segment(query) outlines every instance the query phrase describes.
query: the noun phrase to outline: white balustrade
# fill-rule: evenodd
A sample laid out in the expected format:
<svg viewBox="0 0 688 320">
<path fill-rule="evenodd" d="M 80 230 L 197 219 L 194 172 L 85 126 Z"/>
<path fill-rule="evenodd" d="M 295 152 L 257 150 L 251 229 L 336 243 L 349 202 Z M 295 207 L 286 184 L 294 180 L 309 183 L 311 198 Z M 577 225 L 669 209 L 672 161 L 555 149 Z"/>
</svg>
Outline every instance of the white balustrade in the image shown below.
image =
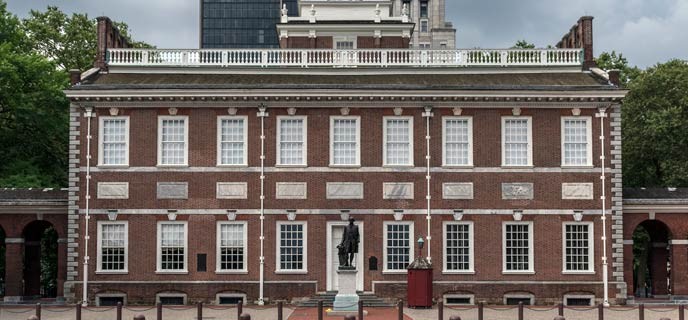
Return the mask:
<svg viewBox="0 0 688 320">
<path fill-rule="evenodd" d="M 338 50 L 320 49 L 206 49 L 198 50 L 154 49 L 109 49 L 108 54 L 108 66 L 159 66 L 196 67 L 206 66 L 227 67 L 337 67 L 341 68 L 362 67 L 502 67 L 525 66 L 582 66 L 582 49 L 489 49 L 443 50 L 381 49 Z"/>
</svg>

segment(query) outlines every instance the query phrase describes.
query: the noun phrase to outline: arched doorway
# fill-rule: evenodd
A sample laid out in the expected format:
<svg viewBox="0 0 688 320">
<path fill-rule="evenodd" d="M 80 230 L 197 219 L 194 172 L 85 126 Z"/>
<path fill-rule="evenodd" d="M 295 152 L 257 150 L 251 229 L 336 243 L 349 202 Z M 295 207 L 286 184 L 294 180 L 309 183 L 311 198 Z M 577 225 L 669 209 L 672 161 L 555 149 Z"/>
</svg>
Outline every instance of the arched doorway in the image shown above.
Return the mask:
<svg viewBox="0 0 688 320">
<path fill-rule="evenodd" d="M 34 221 L 27 225 L 23 230 L 24 244 L 23 277 L 24 283 L 24 296 L 28 298 L 53 298 L 57 296 L 58 251 L 58 235 L 51 223 L 44 221 Z"/>
<path fill-rule="evenodd" d="M 671 256 L 670 245 L 671 235 L 668 227 L 663 222 L 655 220 L 646 220 L 637 226 L 633 234 L 633 263 L 634 293 L 636 297 L 643 298 L 660 298 L 665 297 L 671 294 Z"/>
<path fill-rule="evenodd" d="M 5 273 L 6 267 L 6 247 L 5 243 L 6 235 L 3 228 L 0 225 L 0 298 L 5 296 L 5 281 L 6 275 L 5 277 L 6 271 Z"/>
</svg>

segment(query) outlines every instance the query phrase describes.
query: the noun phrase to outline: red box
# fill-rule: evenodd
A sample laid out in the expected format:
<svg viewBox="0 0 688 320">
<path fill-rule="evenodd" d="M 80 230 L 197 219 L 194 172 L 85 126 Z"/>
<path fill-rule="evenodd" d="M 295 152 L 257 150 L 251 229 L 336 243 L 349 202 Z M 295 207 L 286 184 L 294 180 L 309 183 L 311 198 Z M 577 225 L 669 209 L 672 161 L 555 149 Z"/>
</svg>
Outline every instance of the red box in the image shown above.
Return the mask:
<svg viewBox="0 0 688 320">
<path fill-rule="evenodd" d="M 408 306 L 412 308 L 431 308 L 433 303 L 433 289 L 432 287 L 433 269 L 409 269 L 407 274 L 408 274 L 407 292 Z"/>
</svg>

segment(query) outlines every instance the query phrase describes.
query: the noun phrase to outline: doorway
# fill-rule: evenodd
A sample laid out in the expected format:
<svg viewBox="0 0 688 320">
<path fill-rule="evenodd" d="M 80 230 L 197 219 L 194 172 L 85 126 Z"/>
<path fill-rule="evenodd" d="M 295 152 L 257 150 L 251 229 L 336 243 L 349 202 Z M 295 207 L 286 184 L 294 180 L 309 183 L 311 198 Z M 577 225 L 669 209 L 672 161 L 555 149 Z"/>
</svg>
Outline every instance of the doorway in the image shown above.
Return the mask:
<svg viewBox="0 0 688 320">
<path fill-rule="evenodd" d="M 671 294 L 671 256 L 670 243 L 671 237 L 669 229 L 664 223 L 656 220 L 646 220 L 637 226 L 633 234 L 633 263 L 634 293 L 637 298 L 664 298 Z"/>
<path fill-rule="evenodd" d="M 344 227 L 349 224 L 347 221 L 327 222 L 327 257 L 326 261 L 327 265 L 327 291 L 338 291 L 339 285 L 339 281 L 337 271 L 339 264 L 338 252 L 337 247 L 342 241 Z M 356 287 L 357 291 L 364 291 L 364 262 L 365 258 L 364 251 L 364 241 L 365 235 L 363 222 L 356 221 L 355 223 L 358 227 L 360 236 L 359 251 L 354 261 L 357 271 Z"/>
<path fill-rule="evenodd" d="M 58 236 L 56 231 L 50 223 L 45 221 L 33 221 L 25 227 L 23 232 L 24 242 L 24 259 L 23 264 L 24 296 L 31 299 L 40 298 L 55 298 L 57 294 L 58 251 Z"/>
</svg>

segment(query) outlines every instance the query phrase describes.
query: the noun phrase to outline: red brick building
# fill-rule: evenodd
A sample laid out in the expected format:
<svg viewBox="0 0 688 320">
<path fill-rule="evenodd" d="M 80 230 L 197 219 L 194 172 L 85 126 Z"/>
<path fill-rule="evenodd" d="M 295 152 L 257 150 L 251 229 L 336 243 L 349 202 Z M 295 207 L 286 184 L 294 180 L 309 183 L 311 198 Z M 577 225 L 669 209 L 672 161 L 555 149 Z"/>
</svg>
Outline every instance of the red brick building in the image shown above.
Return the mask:
<svg viewBox="0 0 688 320">
<path fill-rule="evenodd" d="M 271 50 L 127 50 L 107 18 L 99 19 L 99 58 L 94 69 L 73 78 L 75 85 L 66 92 L 72 103 L 70 113 L 70 184 L 66 225 L 65 299 L 79 301 L 85 288 L 90 303 L 142 303 L 233 302 L 236 298 L 261 302 L 306 297 L 337 289 L 335 248 L 348 217 L 355 218 L 362 232 L 361 246 L 357 261 L 359 290 L 383 297 L 405 297 L 406 267 L 417 255 L 427 256 L 434 264 L 434 296 L 456 303 L 483 301 L 494 303 L 592 303 L 604 297 L 602 252 L 608 255 L 610 302 L 624 302 L 627 292 L 624 270 L 620 121 L 621 103 L 626 92 L 617 88 L 603 70 L 585 68 L 583 40 L 573 49 L 521 50 L 450 50 L 432 51 L 383 48 L 365 55 L 342 50 L 279 51 Z M 603 244 L 603 207 L 606 214 L 606 249 Z M 421 252 L 415 244 L 418 238 L 426 240 Z"/>
</svg>

